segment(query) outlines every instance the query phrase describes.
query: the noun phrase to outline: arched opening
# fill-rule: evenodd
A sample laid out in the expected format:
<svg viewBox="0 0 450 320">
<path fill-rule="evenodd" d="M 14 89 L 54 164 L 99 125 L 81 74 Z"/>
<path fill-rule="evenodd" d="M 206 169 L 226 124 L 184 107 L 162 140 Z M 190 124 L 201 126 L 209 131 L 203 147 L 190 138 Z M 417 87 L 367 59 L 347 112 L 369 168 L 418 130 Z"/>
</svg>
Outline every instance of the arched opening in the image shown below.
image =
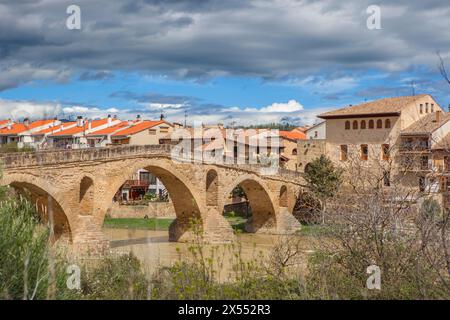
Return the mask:
<svg viewBox="0 0 450 320">
<path fill-rule="evenodd" d="M 84 176 L 86 177 L 83 177 L 80 183 L 79 198 L 80 206 L 80 210 L 79 214 L 84 215 L 92 215 L 94 206 L 94 184 L 93 180 L 89 177 Z"/>
<path fill-rule="evenodd" d="M 46 191 L 39 187 L 30 183 L 24 182 L 13 182 L 9 185 L 16 191 L 18 196 L 23 196 L 33 204 L 36 214 L 41 222 L 50 228 L 50 242 L 57 242 L 55 241 L 71 243 L 72 241 L 72 237 L 70 225 L 66 214 L 58 201 Z"/>
<path fill-rule="evenodd" d="M 369 125 L 369 129 L 374 129 L 374 120 L 369 120 L 369 124 L 368 127 Z"/>
<path fill-rule="evenodd" d="M 356 130 L 358 129 L 358 121 L 354 120 L 353 123 L 353 129 Z"/>
<path fill-rule="evenodd" d="M 377 128 L 377 129 L 381 129 L 382 127 L 382 120 L 380 119 L 378 119 L 376 124 Z"/>
<path fill-rule="evenodd" d="M 131 219 L 132 223 L 138 223 L 149 226 L 148 230 L 161 231 L 166 230 L 169 224 L 169 241 L 187 241 L 191 240 L 187 231 L 191 229 L 193 222 L 201 223 L 201 215 L 199 207 L 197 204 L 196 197 L 191 191 L 192 187 L 187 186 L 187 181 L 176 172 L 157 166 L 150 165 L 139 169 L 133 169 L 128 177 L 124 176 L 114 182 L 112 187 L 115 192 L 108 198 L 114 200 L 110 208 L 108 214 L 107 226 L 114 220 L 118 221 Z M 129 228 L 125 224 L 123 228 Z"/>
<path fill-rule="evenodd" d="M 234 229 L 240 229 L 247 232 L 263 232 L 266 230 L 272 229 L 276 226 L 275 211 L 272 201 L 266 189 L 258 182 L 250 178 L 249 179 L 245 179 L 233 188 L 229 195 L 229 201 L 224 206 L 224 214 L 232 225 Z M 230 213 L 235 218 L 234 222 L 230 217 Z"/>
<path fill-rule="evenodd" d="M 218 204 L 218 175 L 216 171 L 212 169 L 208 171 L 206 178 L 206 204 L 209 206 L 217 206 Z"/>
<path fill-rule="evenodd" d="M 297 148 L 294 148 L 292 151 L 292 155 L 297 155 Z"/>
<path fill-rule="evenodd" d="M 279 206 L 282 207 L 286 207 L 288 206 L 287 201 L 287 187 L 283 185 L 280 190 L 279 199 Z"/>
<path fill-rule="evenodd" d="M 350 130 L 350 121 L 346 121 L 345 124 L 345 130 Z"/>
<path fill-rule="evenodd" d="M 361 126 L 361 129 L 366 129 L 366 122 L 367 121 L 363 120 L 361 122 L 360 128 Z"/>
<path fill-rule="evenodd" d="M 385 122 L 385 128 L 387 129 L 391 128 L 391 123 L 390 119 L 386 119 Z"/>
</svg>

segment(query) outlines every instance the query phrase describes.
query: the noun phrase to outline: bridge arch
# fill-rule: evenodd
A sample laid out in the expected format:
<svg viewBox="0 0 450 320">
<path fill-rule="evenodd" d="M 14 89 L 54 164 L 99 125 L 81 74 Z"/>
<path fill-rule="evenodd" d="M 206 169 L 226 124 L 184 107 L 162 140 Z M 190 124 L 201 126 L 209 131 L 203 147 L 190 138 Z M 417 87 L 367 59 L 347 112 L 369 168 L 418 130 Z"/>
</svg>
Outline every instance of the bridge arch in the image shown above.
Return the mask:
<svg viewBox="0 0 450 320">
<path fill-rule="evenodd" d="M 184 176 L 183 172 L 183 168 L 176 164 L 172 163 L 170 159 L 156 159 L 134 160 L 130 160 L 125 163 L 121 162 L 120 174 L 106 177 L 108 188 L 104 201 L 104 207 L 108 208 L 115 194 L 123 184 L 127 180 L 136 172 L 140 169 L 144 169 L 150 172 L 154 175 L 163 183 L 167 190 L 172 201 L 176 215 L 176 219 L 171 225 L 169 229 L 169 241 L 189 241 L 192 235 L 188 232 L 193 219 L 203 223 L 203 219 L 205 210 L 201 203 L 202 198 L 200 195 L 197 187 L 193 185 L 191 181 Z M 103 220 L 106 210 L 102 210 L 103 214 Z"/>
<path fill-rule="evenodd" d="M 254 175 L 246 174 L 247 175 L 242 175 L 224 190 L 221 199 L 225 199 L 232 191 L 236 186 L 241 186 L 247 196 L 252 212 L 252 217 L 247 221 L 246 228 L 247 232 L 265 232 L 276 228 L 276 210 L 274 204 L 274 200 L 271 196 L 271 193 L 263 180 Z M 219 211 L 223 212 L 223 204 Z"/>
<path fill-rule="evenodd" d="M 94 179 L 88 176 L 84 176 L 81 180 L 79 186 L 79 192 L 80 214 L 83 215 L 91 215 L 93 214 L 94 206 Z"/>
<path fill-rule="evenodd" d="M 217 170 L 211 169 L 207 171 L 206 180 L 206 205 L 209 206 L 217 206 L 218 204 L 218 189 L 219 183 Z"/>
<path fill-rule="evenodd" d="M 43 222 L 49 224 L 52 219 L 53 223 L 52 241 L 56 241 L 60 240 L 72 242 L 73 237 L 72 230 L 76 222 L 69 205 L 67 201 L 57 189 L 49 182 L 44 179 L 34 176 L 22 174 L 10 174 L 2 179 L 2 185 L 7 185 L 18 191 L 18 193 L 24 196 L 33 203 L 39 216 Z"/>
<path fill-rule="evenodd" d="M 279 206 L 282 207 L 287 207 L 288 205 L 288 191 L 286 185 L 282 185 L 280 189 L 279 196 Z"/>
</svg>

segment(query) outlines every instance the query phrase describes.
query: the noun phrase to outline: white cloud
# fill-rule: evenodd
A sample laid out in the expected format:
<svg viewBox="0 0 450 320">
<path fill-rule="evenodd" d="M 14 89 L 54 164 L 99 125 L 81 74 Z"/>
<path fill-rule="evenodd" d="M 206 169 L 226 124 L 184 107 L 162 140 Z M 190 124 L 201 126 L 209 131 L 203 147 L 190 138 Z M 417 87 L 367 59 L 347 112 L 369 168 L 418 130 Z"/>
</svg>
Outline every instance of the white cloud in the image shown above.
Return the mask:
<svg viewBox="0 0 450 320">
<path fill-rule="evenodd" d="M 39 103 L 30 101 L 8 100 L 0 99 L 0 118 L 3 119 L 11 118 L 13 120 L 17 120 L 22 119 L 27 117 L 32 119 L 43 118 L 49 118 L 57 116 L 61 111 L 61 105 L 54 103 Z"/>
<path fill-rule="evenodd" d="M 270 105 L 259 110 L 261 112 L 266 112 L 264 113 L 273 112 L 293 112 L 300 111 L 304 109 L 302 105 L 298 102 L 295 100 L 290 100 L 286 103 L 274 103 Z"/>
</svg>

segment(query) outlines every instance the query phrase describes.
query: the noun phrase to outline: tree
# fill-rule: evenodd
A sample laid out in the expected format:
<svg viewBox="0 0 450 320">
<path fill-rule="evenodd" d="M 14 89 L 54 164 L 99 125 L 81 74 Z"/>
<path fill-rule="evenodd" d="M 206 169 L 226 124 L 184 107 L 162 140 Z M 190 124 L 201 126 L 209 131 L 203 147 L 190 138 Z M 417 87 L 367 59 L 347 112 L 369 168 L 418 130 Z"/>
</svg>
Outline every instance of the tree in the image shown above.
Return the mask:
<svg viewBox="0 0 450 320">
<path fill-rule="evenodd" d="M 304 178 L 311 193 L 315 195 L 321 204 L 322 214 L 322 223 L 325 223 L 326 203 L 327 200 L 335 195 L 342 181 L 342 171 L 334 166 L 331 160 L 326 155 L 322 155 L 308 164 L 305 168 Z"/>
<path fill-rule="evenodd" d="M 450 79 L 447 73 L 444 61 L 439 52 L 437 52 L 438 60 L 439 58 L 438 68 L 441 75 L 448 84 L 450 84 Z"/>
</svg>

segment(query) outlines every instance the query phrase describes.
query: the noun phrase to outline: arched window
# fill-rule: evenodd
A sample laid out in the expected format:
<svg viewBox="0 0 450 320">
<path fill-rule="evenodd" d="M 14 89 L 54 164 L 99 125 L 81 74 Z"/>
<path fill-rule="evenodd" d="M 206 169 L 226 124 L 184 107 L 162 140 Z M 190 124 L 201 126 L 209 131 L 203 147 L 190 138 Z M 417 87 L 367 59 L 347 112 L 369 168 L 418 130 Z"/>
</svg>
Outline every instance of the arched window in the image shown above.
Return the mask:
<svg viewBox="0 0 450 320">
<path fill-rule="evenodd" d="M 369 129 L 374 129 L 374 120 L 369 120 Z"/>
<path fill-rule="evenodd" d="M 292 155 L 297 155 L 297 150 L 295 147 L 292 151 Z"/>
<path fill-rule="evenodd" d="M 386 119 L 385 122 L 385 128 L 391 128 L 391 124 L 390 119 Z"/>
<path fill-rule="evenodd" d="M 377 129 L 381 129 L 382 127 L 382 121 L 383 120 L 379 119 L 377 121 Z"/>
<path fill-rule="evenodd" d="M 356 121 L 353 121 L 353 129 L 356 130 L 358 129 L 358 121 L 354 120 Z"/>
<path fill-rule="evenodd" d="M 364 120 L 362 120 L 360 126 L 361 129 L 366 129 L 366 121 Z"/>
<path fill-rule="evenodd" d="M 345 124 L 345 130 L 350 130 L 350 121 L 346 121 Z"/>
</svg>

